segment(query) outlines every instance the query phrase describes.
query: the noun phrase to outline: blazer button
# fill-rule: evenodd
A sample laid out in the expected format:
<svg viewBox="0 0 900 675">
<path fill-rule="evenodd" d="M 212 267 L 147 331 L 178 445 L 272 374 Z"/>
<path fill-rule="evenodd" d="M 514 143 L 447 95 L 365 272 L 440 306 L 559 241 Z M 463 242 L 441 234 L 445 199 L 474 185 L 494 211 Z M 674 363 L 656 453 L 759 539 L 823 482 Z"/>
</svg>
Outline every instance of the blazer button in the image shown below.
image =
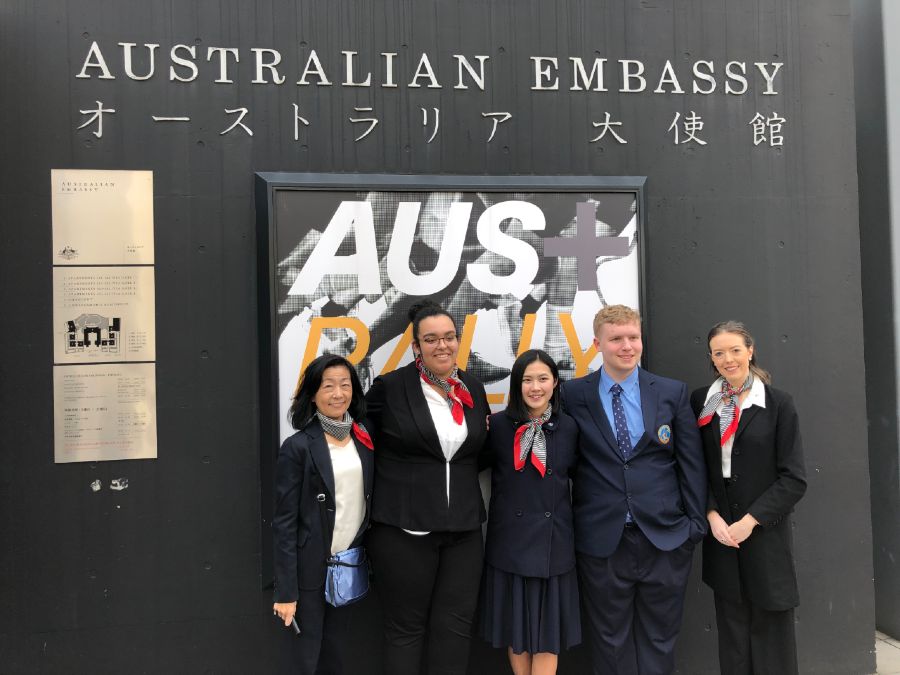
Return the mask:
<svg viewBox="0 0 900 675">
<path fill-rule="evenodd" d="M 324 502 L 326 498 L 324 494 L 321 493 L 316 496 L 317 501 L 322 502 Z"/>
<path fill-rule="evenodd" d="M 736 510 L 740 509 L 739 508 L 738 504 L 735 503 L 731 505 L 732 509 Z"/>
<path fill-rule="evenodd" d="M 516 512 L 516 516 L 519 517 L 521 517 L 523 514 L 522 510 L 517 510 Z"/>
<path fill-rule="evenodd" d="M 551 512 L 547 511 L 549 512 L 545 512 L 545 514 L 544 514 L 546 518 L 550 518 L 551 516 Z"/>
<path fill-rule="evenodd" d="M 546 471 L 547 476 L 548 475 L 552 475 L 553 472 L 552 469 L 548 468 Z"/>
<path fill-rule="evenodd" d="M 627 463 L 626 462 L 623 466 L 624 471 L 625 470 L 629 470 L 630 469 L 630 465 Z"/>
</svg>

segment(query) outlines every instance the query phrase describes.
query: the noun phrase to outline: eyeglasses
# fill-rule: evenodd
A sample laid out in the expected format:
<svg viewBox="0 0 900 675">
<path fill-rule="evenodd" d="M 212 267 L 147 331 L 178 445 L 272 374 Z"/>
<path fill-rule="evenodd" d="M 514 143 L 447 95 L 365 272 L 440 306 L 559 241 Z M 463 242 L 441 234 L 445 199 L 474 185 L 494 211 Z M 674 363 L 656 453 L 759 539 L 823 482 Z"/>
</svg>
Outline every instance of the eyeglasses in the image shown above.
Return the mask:
<svg viewBox="0 0 900 675">
<path fill-rule="evenodd" d="M 421 342 L 422 342 L 429 346 L 435 346 L 442 341 L 446 346 L 450 346 L 454 344 L 458 341 L 458 335 L 454 333 L 451 333 L 441 337 L 433 335 L 426 335 L 421 338 Z"/>
</svg>

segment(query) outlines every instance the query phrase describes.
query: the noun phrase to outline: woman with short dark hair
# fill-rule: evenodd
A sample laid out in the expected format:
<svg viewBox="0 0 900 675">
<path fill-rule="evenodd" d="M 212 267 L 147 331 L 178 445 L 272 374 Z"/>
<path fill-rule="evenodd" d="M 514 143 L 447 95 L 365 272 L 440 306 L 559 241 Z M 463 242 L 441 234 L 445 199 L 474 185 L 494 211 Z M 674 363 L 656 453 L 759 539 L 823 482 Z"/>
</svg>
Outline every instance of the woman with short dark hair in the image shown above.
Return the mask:
<svg viewBox="0 0 900 675">
<path fill-rule="evenodd" d="M 441 306 L 429 301 L 415 304 L 409 311 L 415 362 L 377 378 L 366 396 L 372 433 L 377 446 L 372 527 L 366 540 L 384 613 L 384 673 L 389 675 L 462 674 L 466 672 L 473 615 L 475 611 L 483 553 L 481 526 L 485 513 L 478 477 L 478 457 L 484 442 L 489 408 L 482 384 L 458 368 L 459 335 L 455 320 Z"/>
<path fill-rule="evenodd" d="M 719 643 L 720 670 L 725 675 L 790 675 L 798 672 L 793 609 L 800 603 L 792 554 L 791 512 L 806 490 L 804 461 L 797 413 L 790 395 L 770 385 L 770 375 L 757 365 L 753 338 L 742 322 L 728 321 L 714 325 L 708 334 L 709 356 L 712 369 L 720 376 L 711 385 L 692 392 L 691 404 L 698 417 L 710 484 L 707 513 L 710 528 L 703 544 L 703 579 L 714 591 Z"/>
<path fill-rule="evenodd" d="M 298 673 L 342 673 L 341 654 L 346 651 L 346 610 L 326 604 L 324 587 L 327 557 L 359 545 L 368 523 L 370 497 L 373 479 L 373 444 L 362 423 L 366 409 L 361 384 L 354 368 L 344 357 L 326 354 L 313 360 L 304 371 L 290 410 L 290 419 L 297 432 L 284 441 L 278 454 L 275 476 L 276 505 L 273 518 L 275 585 L 274 613 L 288 626 L 295 617 L 301 631 L 297 645 Z"/>
<path fill-rule="evenodd" d="M 516 359 L 511 370 L 508 407 L 490 418 L 487 447 L 492 473 L 492 491 L 486 539 L 486 561 L 482 584 L 481 635 L 495 647 L 506 647 L 514 675 L 554 675 L 559 653 L 581 642 L 578 587 L 575 566 L 574 528 L 569 481 L 577 460 L 578 430 L 575 421 L 561 410 L 559 402 L 559 374 L 557 364 L 545 351 L 533 349 L 525 352 Z"/>
</svg>

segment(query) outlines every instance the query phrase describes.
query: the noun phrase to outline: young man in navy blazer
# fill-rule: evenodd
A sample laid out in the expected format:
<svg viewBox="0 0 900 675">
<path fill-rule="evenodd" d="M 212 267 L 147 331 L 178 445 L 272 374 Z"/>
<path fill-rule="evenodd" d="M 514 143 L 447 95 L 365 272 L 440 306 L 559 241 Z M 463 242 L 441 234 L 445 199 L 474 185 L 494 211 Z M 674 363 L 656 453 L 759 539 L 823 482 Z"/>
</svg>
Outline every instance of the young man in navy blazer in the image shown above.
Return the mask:
<svg viewBox="0 0 900 675">
<path fill-rule="evenodd" d="M 695 546 L 706 533 L 707 478 L 700 436 L 685 383 L 647 373 L 638 366 L 642 351 L 640 316 L 636 311 L 620 304 L 603 308 L 594 319 L 594 345 L 603 356 L 602 369 L 562 386 L 566 412 L 576 420 L 580 433 L 580 458 L 574 482 L 575 541 L 585 623 L 583 630 L 591 648 L 594 674 L 662 675 L 674 672 L 674 647 L 681 623 L 684 596 Z"/>
</svg>

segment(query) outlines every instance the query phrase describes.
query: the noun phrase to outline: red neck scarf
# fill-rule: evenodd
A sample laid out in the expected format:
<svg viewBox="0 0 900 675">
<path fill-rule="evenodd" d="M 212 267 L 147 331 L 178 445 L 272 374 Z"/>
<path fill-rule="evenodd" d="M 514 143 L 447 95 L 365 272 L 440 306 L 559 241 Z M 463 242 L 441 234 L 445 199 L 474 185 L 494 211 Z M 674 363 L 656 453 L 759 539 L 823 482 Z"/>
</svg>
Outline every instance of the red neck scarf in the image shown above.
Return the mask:
<svg viewBox="0 0 900 675">
<path fill-rule="evenodd" d="M 740 409 L 737 404 L 741 393 L 750 389 L 754 378 L 750 374 L 744 384 L 737 388 L 732 387 L 725 378 L 722 378 L 721 390 L 712 394 L 706 402 L 698 420 L 698 428 L 710 423 L 719 405 L 724 401 L 724 406 L 720 416 L 720 426 L 721 446 L 725 445 L 728 440 L 733 437 L 739 425 Z"/>
<path fill-rule="evenodd" d="M 420 356 L 416 357 L 415 363 L 421 378 L 425 382 L 439 387 L 445 392 L 453 420 L 458 424 L 462 425 L 464 418 L 463 406 L 473 408 L 474 404 L 473 398 L 465 385 L 458 377 L 458 369 L 455 365 L 449 376 L 445 379 L 439 378 L 424 365 Z"/>
<path fill-rule="evenodd" d="M 531 461 L 543 478 L 546 471 L 546 438 L 542 428 L 543 424 L 550 418 L 552 412 L 551 405 L 538 418 L 531 418 L 522 424 L 517 430 L 514 437 L 514 467 L 519 471 L 524 469 L 527 457 L 530 453 Z"/>
<path fill-rule="evenodd" d="M 316 411 L 315 416 L 318 420 L 324 432 L 339 440 L 343 440 L 351 433 L 361 443 L 370 450 L 374 450 L 374 445 L 370 435 L 362 424 L 355 422 L 349 414 L 349 412 L 345 412 L 344 417 L 340 420 L 334 420 Z"/>
</svg>

